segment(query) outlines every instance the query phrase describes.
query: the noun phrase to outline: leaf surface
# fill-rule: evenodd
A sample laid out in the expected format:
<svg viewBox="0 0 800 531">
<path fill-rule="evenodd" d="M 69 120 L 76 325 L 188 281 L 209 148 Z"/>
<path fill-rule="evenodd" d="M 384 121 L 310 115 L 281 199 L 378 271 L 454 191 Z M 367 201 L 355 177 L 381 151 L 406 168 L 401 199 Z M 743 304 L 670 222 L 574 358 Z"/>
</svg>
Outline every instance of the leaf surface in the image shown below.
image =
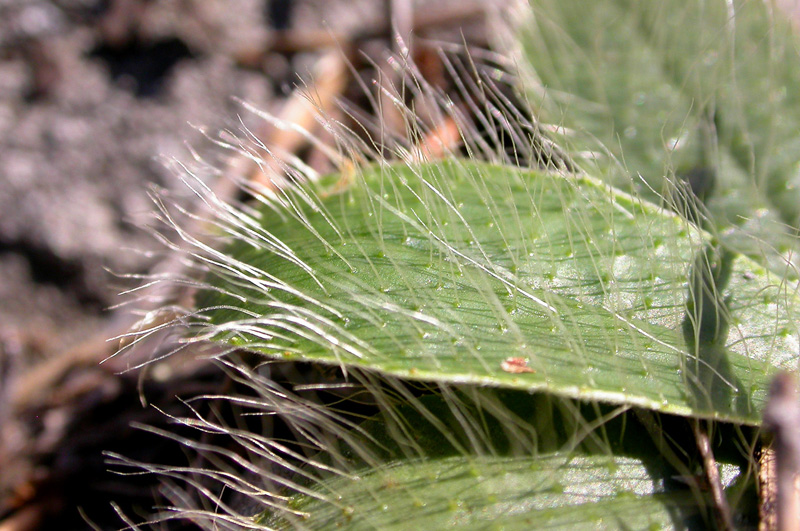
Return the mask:
<svg viewBox="0 0 800 531">
<path fill-rule="evenodd" d="M 686 0 L 666 3 L 623 0 L 602 0 L 597 2 L 538 0 L 532 2 L 533 18 L 520 25 L 521 41 L 540 84 L 532 101 L 541 120 L 566 127 L 572 134 L 560 138 L 575 153 L 591 154 L 584 166 L 627 189 L 632 176 L 643 178 L 658 194 L 666 191 L 664 177 L 683 179 L 706 202 L 714 229 L 731 229 L 721 235 L 727 246 L 752 255 L 764 256 L 781 266 L 798 246 L 790 227 L 798 227 L 800 194 L 797 187 L 800 138 L 800 71 L 795 66 L 798 61 L 798 38 L 787 17 L 773 4 L 746 0 L 705 2 Z"/>
<path fill-rule="evenodd" d="M 364 367 L 410 379 L 481 384 L 554 393 L 560 396 L 635 405 L 678 414 L 756 423 L 774 369 L 788 365 L 797 347 L 797 333 L 791 316 L 797 296 L 763 268 L 738 255 L 726 262 L 727 276 L 715 300 L 705 301 L 704 324 L 723 323 L 712 342 L 686 323 L 698 320 L 687 308 L 692 283 L 708 254 L 706 235 L 681 219 L 584 176 L 567 176 L 463 162 L 432 165 L 370 167 L 342 190 L 341 183 L 289 190 L 262 210 L 261 228 L 246 227 L 210 280 L 214 288 L 200 297 L 200 314 L 211 321 L 204 334 L 275 357 Z M 527 368 L 524 372 L 508 371 L 510 357 Z"/>
<path fill-rule="evenodd" d="M 681 520 L 698 513 L 690 491 L 667 493 L 639 460 L 622 457 L 575 457 L 555 454 L 536 458 L 451 458 L 399 463 L 349 478 L 336 478 L 318 485 L 318 490 L 332 493 L 336 502 L 298 496 L 290 503 L 293 510 L 310 515 L 308 519 L 289 520 L 286 516 L 267 519 L 266 523 L 279 529 L 300 525 L 312 528 L 383 529 L 439 529 L 454 528 L 539 529 L 556 528 L 593 529 L 602 528 L 633 529 L 665 529 L 675 526 L 673 518 L 679 514 Z"/>
<path fill-rule="evenodd" d="M 597 407 L 537 394 L 456 386 L 444 395 L 434 393 L 392 409 L 391 414 L 374 416 L 359 426 L 358 434 L 349 432 L 336 455 L 338 474 L 321 473 L 309 482 L 309 489 L 291 495 L 286 508 L 263 514 L 263 523 L 276 528 L 321 528 L 344 527 L 356 529 L 465 528 L 539 529 L 564 527 L 659 529 L 703 526 L 709 502 L 706 492 L 676 478 L 691 474 L 685 464 L 674 470 L 658 449 L 663 445 L 662 435 L 654 433 L 655 441 L 634 414 L 624 412 L 624 408 Z M 720 464 L 723 483 L 729 494 L 748 486 L 749 476 L 741 474 L 741 456 Z M 684 441 L 691 432 L 678 418 L 664 425 L 673 441 Z M 744 521 L 753 516 L 746 511 L 736 515 Z"/>
</svg>

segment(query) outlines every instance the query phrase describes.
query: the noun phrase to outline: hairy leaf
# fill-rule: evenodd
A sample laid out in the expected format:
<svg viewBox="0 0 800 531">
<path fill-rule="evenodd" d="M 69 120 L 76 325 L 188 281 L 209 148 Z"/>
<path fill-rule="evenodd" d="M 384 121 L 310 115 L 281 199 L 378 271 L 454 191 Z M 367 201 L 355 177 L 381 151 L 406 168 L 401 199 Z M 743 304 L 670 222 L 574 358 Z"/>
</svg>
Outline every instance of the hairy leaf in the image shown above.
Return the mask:
<svg viewBox="0 0 800 531">
<path fill-rule="evenodd" d="M 347 182 L 286 190 L 262 209 L 261 228 L 242 225 L 238 242 L 215 260 L 213 288 L 200 298 L 200 314 L 211 321 L 202 334 L 280 358 L 360 366 L 411 379 L 472 383 L 554 393 L 561 396 L 635 405 L 672 413 L 757 424 L 771 373 L 788 364 L 797 349 L 797 334 L 792 317 L 797 296 L 765 269 L 740 256 L 715 254 L 703 232 L 657 207 L 620 193 L 589 177 L 543 173 L 480 164 L 451 162 L 433 165 L 371 167 Z"/>
<path fill-rule="evenodd" d="M 594 529 L 599 528 L 662 529 L 672 527 L 676 516 L 682 521 L 698 512 L 690 491 L 666 493 L 640 461 L 622 457 L 574 457 L 556 454 L 537 458 L 451 458 L 401 463 L 381 469 L 368 470 L 351 478 L 336 478 L 318 485 L 319 490 L 335 493 L 336 503 L 300 496 L 290 503 L 293 510 L 310 515 L 308 519 L 280 517 L 264 522 L 278 529 L 308 526 L 316 529 L 342 527 L 349 529 L 423 529 L 467 528 L 528 529 L 559 528 Z"/>
<path fill-rule="evenodd" d="M 576 153 L 591 154 L 585 163 L 623 187 L 628 185 L 631 176 L 641 175 L 654 190 L 664 193 L 664 176 L 686 182 L 707 205 L 714 228 L 733 226 L 739 228 L 722 234 L 726 245 L 752 255 L 764 255 L 780 265 L 797 245 L 791 227 L 798 227 L 800 197 L 797 186 L 800 137 L 800 75 L 797 37 L 784 13 L 768 2 L 738 0 L 733 2 L 684 0 L 669 3 L 605 0 L 596 2 L 539 0 L 532 2 L 534 17 L 520 26 L 523 46 L 540 84 L 533 100 L 540 119 L 563 126 L 572 133 L 562 138 Z"/>
</svg>

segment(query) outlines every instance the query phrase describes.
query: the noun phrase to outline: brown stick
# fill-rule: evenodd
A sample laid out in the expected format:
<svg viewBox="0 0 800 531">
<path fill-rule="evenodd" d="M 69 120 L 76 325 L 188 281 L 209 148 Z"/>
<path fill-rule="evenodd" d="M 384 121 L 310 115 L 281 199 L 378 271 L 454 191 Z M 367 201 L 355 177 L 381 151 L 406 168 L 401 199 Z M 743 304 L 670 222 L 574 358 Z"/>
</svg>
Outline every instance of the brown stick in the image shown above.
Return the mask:
<svg viewBox="0 0 800 531">
<path fill-rule="evenodd" d="M 775 451 L 776 464 L 777 502 L 777 529 L 781 531 L 800 530 L 800 491 L 797 485 L 798 474 L 800 470 L 800 393 L 796 375 L 784 372 L 775 376 L 771 385 L 769 400 L 764 413 L 764 427 L 774 434 L 773 447 Z"/>
<path fill-rule="evenodd" d="M 714 457 L 707 432 L 700 426 L 700 421 L 695 421 L 693 427 L 694 433 L 698 448 L 702 458 L 704 470 L 712 496 L 715 507 L 718 525 L 718 529 L 731 531 L 735 528 L 732 517 L 730 508 L 723 490 L 716 461 Z"/>
</svg>

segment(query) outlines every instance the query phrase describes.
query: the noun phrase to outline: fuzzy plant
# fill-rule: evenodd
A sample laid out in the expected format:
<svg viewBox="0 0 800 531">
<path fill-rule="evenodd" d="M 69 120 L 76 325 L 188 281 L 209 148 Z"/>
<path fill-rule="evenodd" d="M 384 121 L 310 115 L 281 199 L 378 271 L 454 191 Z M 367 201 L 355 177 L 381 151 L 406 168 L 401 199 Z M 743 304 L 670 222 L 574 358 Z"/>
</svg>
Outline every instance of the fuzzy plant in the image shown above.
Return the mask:
<svg viewBox="0 0 800 531">
<path fill-rule="evenodd" d="M 420 529 L 661 528 L 756 527 L 759 516 L 757 484 L 761 417 L 774 373 L 797 368 L 799 298 L 793 258 L 798 214 L 796 181 L 800 119 L 797 39 L 768 2 L 683 0 L 674 2 L 536 0 L 517 29 L 524 109 L 511 102 L 503 68 L 462 54 L 442 54 L 456 82 L 456 94 L 445 94 L 428 83 L 404 54 L 393 59 L 403 84 L 383 88 L 385 98 L 404 119 L 403 133 L 362 119 L 357 131 L 333 116 L 318 116 L 337 148 L 326 150 L 337 171 L 324 176 L 249 139 L 219 144 L 250 156 L 276 177 L 274 187 L 245 186 L 251 202 L 224 203 L 198 174 L 186 168 L 183 180 L 206 208 L 201 215 L 160 201 L 161 215 L 179 236 L 172 248 L 185 254 L 191 273 L 178 281 L 194 289 L 193 307 L 177 308 L 174 322 L 138 331 L 139 341 L 167 326 L 181 331 L 185 348 L 204 345 L 233 381 L 229 393 L 192 398 L 180 423 L 197 436 L 173 435 L 196 457 L 189 465 L 136 463 L 117 456 L 114 464 L 163 476 L 167 506 L 147 523 L 187 520 L 208 529 Z M 455 124 L 461 140 L 434 154 L 427 142 L 444 120 Z M 206 234 L 190 231 L 200 217 Z"/>
</svg>

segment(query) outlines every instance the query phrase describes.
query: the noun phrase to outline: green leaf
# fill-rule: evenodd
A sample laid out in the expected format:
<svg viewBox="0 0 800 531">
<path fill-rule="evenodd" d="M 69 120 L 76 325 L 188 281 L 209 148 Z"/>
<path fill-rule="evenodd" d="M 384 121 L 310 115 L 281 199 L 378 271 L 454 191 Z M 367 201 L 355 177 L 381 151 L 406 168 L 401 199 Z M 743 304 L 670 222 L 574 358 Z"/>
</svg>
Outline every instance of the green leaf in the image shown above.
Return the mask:
<svg viewBox="0 0 800 531">
<path fill-rule="evenodd" d="M 306 489 L 291 493 L 286 507 L 261 515 L 261 522 L 272 528 L 425 529 L 465 528 L 532 529 L 573 527 L 586 528 L 653 529 L 703 527 L 710 505 L 707 493 L 697 486 L 696 465 L 682 464 L 680 470 L 673 469 L 659 450 L 662 443 L 654 441 L 633 414 L 514 391 L 494 393 L 473 388 L 463 393 L 424 396 L 416 404 L 394 407 L 390 416 L 376 416 L 361 425 L 356 450 L 339 452 L 350 460 L 339 464 L 340 473 L 317 476 Z M 736 490 L 752 488 L 752 476 L 743 473 L 741 456 L 731 461 L 725 458 L 719 467 L 727 493 L 734 500 Z M 692 444 L 691 429 L 678 429 L 674 419 L 663 426 L 674 443 Z M 737 503 L 737 518 L 743 522 L 752 518 L 752 508 Z M 367 454 L 367 464 L 358 457 Z M 726 430 L 720 437 L 731 437 Z"/>
<path fill-rule="evenodd" d="M 328 495 L 317 498 L 298 495 L 290 503 L 290 509 L 309 516 L 291 518 L 287 515 L 267 518 L 265 524 L 280 530 L 305 526 L 316 529 L 442 529 L 451 528 L 522 529 L 564 528 L 587 529 L 608 528 L 627 529 L 663 529 L 673 527 L 676 513 L 683 519 L 697 513 L 697 503 L 689 491 L 665 493 L 662 483 L 653 479 L 649 470 L 638 459 L 610 456 L 570 456 L 563 453 L 537 457 L 455 457 L 404 462 L 322 482 L 315 489 Z"/>
<path fill-rule="evenodd" d="M 520 25 L 523 45 L 540 83 L 535 111 L 542 121 L 560 124 L 573 132 L 561 140 L 572 145 L 572 153 L 593 152 L 589 165 L 619 185 L 627 187 L 631 175 L 641 175 L 655 191 L 665 191 L 664 178 L 674 175 L 691 183 L 710 211 L 714 227 L 738 226 L 743 230 L 723 234 L 726 245 L 744 252 L 767 256 L 779 265 L 789 248 L 798 249 L 793 234 L 784 224 L 798 228 L 800 197 L 798 166 L 800 159 L 800 83 L 798 40 L 787 17 L 769 2 L 680 0 L 670 3 L 609 0 L 588 3 L 580 0 L 535 0 L 533 20 Z"/>
<path fill-rule="evenodd" d="M 261 210 L 260 229 L 253 219 L 238 228 L 238 241 L 224 254 L 214 255 L 210 289 L 199 298 L 199 315 L 208 320 L 200 334 L 276 357 L 364 367 L 410 379 L 483 384 L 552 393 L 560 396 L 636 405 L 665 412 L 757 424 L 773 370 L 790 365 L 798 346 L 793 316 L 797 296 L 765 269 L 740 256 L 715 259 L 704 234 L 677 217 L 585 176 L 551 174 L 481 164 L 449 162 L 434 165 L 370 167 L 350 183 L 288 189 Z M 510 358 L 521 358 L 526 372 L 508 372 Z M 697 293 L 714 292 L 716 297 L 690 295 L 691 285 Z"/>
</svg>

